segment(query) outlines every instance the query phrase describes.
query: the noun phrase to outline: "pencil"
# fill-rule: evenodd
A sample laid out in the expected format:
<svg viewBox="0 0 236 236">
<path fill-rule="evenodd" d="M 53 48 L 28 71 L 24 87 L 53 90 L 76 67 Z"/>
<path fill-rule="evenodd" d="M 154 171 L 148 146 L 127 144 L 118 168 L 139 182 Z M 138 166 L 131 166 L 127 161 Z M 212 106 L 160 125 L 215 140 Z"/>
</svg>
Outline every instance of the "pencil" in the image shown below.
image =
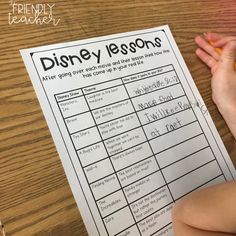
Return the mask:
<svg viewBox="0 0 236 236">
<path fill-rule="evenodd" d="M 219 54 L 223 53 L 222 52 L 222 49 L 220 48 L 215 48 L 215 51 Z M 209 41 L 209 42 L 214 48 L 214 44 L 213 41 Z M 236 61 L 234 64 L 234 68 L 236 71 Z"/>
</svg>

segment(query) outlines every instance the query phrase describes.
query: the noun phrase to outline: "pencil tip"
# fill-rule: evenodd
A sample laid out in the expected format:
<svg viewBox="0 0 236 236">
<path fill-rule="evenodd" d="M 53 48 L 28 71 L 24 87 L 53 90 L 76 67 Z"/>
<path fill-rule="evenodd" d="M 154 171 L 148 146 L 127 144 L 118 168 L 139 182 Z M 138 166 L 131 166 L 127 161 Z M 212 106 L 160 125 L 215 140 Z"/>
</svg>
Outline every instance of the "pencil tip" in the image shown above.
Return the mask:
<svg viewBox="0 0 236 236">
<path fill-rule="evenodd" d="M 1 220 L 0 221 L 0 236 L 7 236 L 5 235 L 4 226 Z"/>
</svg>

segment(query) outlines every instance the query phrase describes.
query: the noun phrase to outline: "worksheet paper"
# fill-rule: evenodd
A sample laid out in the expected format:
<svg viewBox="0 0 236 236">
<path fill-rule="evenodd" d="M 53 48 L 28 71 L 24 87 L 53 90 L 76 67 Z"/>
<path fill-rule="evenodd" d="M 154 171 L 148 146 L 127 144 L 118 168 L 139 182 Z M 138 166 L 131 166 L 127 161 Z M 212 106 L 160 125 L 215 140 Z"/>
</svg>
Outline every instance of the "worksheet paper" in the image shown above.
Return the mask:
<svg viewBox="0 0 236 236">
<path fill-rule="evenodd" d="M 156 28 L 77 41 L 22 50 L 21 53 L 33 84 L 54 140 L 75 198 L 89 234 L 93 236 L 141 236 L 157 235 L 174 236 L 171 221 L 171 209 L 176 201 L 195 190 L 219 183 L 235 179 L 235 170 L 212 121 L 205 105 L 195 85 L 167 25 Z"/>
</svg>

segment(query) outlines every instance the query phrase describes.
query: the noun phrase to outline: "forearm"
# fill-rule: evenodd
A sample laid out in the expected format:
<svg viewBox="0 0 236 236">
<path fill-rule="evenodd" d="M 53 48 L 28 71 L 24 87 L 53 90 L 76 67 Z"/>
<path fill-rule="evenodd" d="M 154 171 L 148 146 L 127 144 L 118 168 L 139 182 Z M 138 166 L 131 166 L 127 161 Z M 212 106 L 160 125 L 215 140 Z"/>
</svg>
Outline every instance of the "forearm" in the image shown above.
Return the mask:
<svg viewBox="0 0 236 236">
<path fill-rule="evenodd" d="M 229 122 L 228 123 L 226 119 L 226 123 L 227 123 L 230 130 L 235 139 L 236 139 L 236 124 L 233 124 Z M 235 118 L 236 120 L 236 117 Z"/>
<path fill-rule="evenodd" d="M 235 205 L 236 197 L 236 182 L 232 182 L 225 184 L 216 186 L 203 190 L 198 191 L 193 193 L 185 198 L 179 201 L 174 208 L 173 213 L 173 223 L 175 232 L 175 236 L 215 236 L 236 235 L 236 203 Z"/>
<path fill-rule="evenodd" d="M 225 109 L 220 109 L 219 107 L 219 110 L 227 124 L 231 132 L 235 139 L 236 139 L 236 104 L 235 107 L 230 108 L 227 112 Z"/>
</svg>

